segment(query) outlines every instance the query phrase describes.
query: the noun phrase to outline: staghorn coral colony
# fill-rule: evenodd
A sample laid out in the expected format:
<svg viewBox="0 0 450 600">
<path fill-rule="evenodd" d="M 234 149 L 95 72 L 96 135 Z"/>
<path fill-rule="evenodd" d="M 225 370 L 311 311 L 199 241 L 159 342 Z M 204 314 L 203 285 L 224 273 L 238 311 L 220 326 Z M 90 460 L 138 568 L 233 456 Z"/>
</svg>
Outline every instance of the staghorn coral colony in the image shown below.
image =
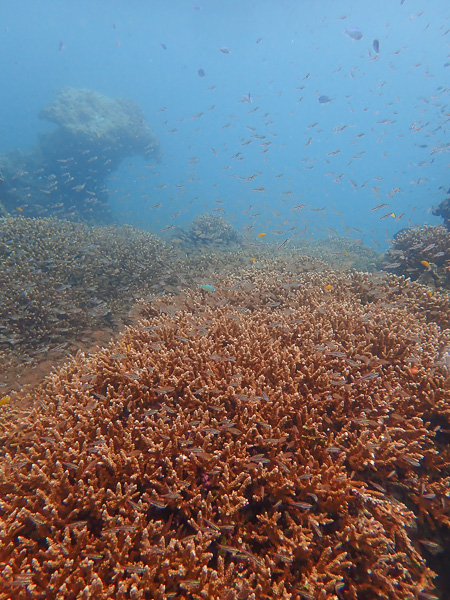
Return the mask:
<svg viewBox="0 0 450 600">
<path fill-rule="evenodd" d="M 0 384 L 7 370 L 15 361 L 23 367 L 24 363 L 32 363 L 68 346 L 82 340 L 93 329 L 107 326 L 115 330 L 120 324 L 120 318 L 126 314 L 136 298 L 160 289 L 166 267 L 157 257 L 163 253 L 168 261 L 171 254 L 163 242 L 151 234 L 137 231 L 130 227 L 113 227 L 95 228 L 56 219 L 28 219 L 18 217 L 0 219 L 0 259 L 2 266 L 0 274 Z"/>
<path fill-rule="evenodd" d="M 222 279 L 214 291 L 186 289 L 181 296 L 156 298 L 142 305 L 143 320 L 108 346 L 91 355 L 80 353 L 45 381 L 28 414 L 6 404 L 1 412 L 0 541 L 0 598 L 265 599 L 402 600 L 439 598 L 433 582 L 438 571 L 440 588 L 446 591 L 445 559 L 449 546 L 450 504 L 449 440 L 450 396 L 447 355 L 450 344 L 448 295 L 428 296 L 426 287 L 397 276 L 315 270 L 301 273 L 271 269 L 270 260 L 242 268 Z"/>
<path fill-rule="evenodd" d="M 224 274 L 249 264 L 250 257 L 241 250 L 218 253 L 213 247 L 203 252 L 186 254 L 185 249 L 170 246 L 155 236 L 129 227 L 91 227 L 54 218 L 39 219 L 15 218 L 0 218 L 0 260 L 3 267 L 0 272 L 0 388 L 22 389 L 24 380 L 31 376 L 31 381 L 37 381 L 36 368 L 44 372 L 71 352 L 92 347 L 98 333 L 105 342 L 125 324 L 134 321 L 133 307 L 137 298 L 146 298 L 161 294 L 173 294 L 188 286 L 195 286 L 211 276 L 219 278 Z M 299 258 L 298 253 L 292 253 L 270 263 L 275 268 L 300 272 L 304 269 L 327 269 L 326 263 L 312 258 L 302 257 L 302 266 L 295 266 Z M 267 260 L 270 253 L 266 252 L 260 256 Z"/>
<path fill-rule="evenodd" d="M 200 214 L 187 229 L 174 229 L 167 241 L 129 227 L 90 227 L 76 222 L 109 224 L 107 179 L 125 157 L 137 154 L 156 161 L 161 150 L 139 107 L 132 100 L 113 100 L 93 91 L 66 88 L 39 116 L 57 125 L 28 153 L 13 152 L 0 157 L 0 404 L 0 600 L 144 599 L 235 600 L 445 600 L 450 594 L 450 466 L 449 462 L 450 364 L 449 233 L 444 227 L 420 227 L 399 232 L 385 258 L 361 245 L 363 241 L 334 236 L 325 241 L 287 239 L 260 244 L 248 233 L 240 234 L 222 216 Z M 445 218 L 445 203 L 435 211 Z M 114 333 L 118 339 L 101 346 Z"/>
</svg>

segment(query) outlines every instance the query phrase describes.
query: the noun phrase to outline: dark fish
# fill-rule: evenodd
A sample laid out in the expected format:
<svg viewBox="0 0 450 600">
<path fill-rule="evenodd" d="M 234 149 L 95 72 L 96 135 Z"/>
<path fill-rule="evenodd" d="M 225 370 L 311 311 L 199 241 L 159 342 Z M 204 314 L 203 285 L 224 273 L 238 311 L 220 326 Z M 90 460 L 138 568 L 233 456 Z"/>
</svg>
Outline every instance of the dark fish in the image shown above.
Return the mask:
<svg viewBox="0 0 450 600">
<path fill-rule="evenodd" d="M 347 35 L 353 39 L 357 40 L 361 40 L 363 36 L 362 32 L 357 28 L 355 27 L 351 27 L 353 28 L 346 29 L 345 32 Z"/>
<path fill-rule="evenodd" d="M 380 47 L 379 41 L 378 39 L 374 39 L 372 45 L 374 50 L 378 55 Z"/>
<path fill-rule="evenodd" d="M 258 38 L 256 41 L 257 45 L 258 44 L 262 41 L 262 38 Z"/>
<path fill-rule="evenodd" d="M 327 103 L 332 101 L 333 99 L 325 95 L 321 95 L 318 99 L 319 103 Z"/>
<path fill-rule="evenodd" d="M 231 50 L 226 47 L 223 47 L 219 48 L 220 53 L 229 54 L 231 53 Z"/>
<path fill-rule="evenodd" d="M 165 50 L 167 50 L 167 47 L 164 43 L 160 43 L 161 47 Z"/>
<path fill-rule="evenodd" d="M 199 69 L 198 70 L 198 76 L 200 77 L 204 77 L 206 75 L 205 71 L 201 68 Z"/>
<path fill-rule="evenodd" d="M 60 41 L 58 47 L 58 48 L 60 52 L 64 50 L 65 48 L 64 42 L 62 41 Z"/>
</svg>

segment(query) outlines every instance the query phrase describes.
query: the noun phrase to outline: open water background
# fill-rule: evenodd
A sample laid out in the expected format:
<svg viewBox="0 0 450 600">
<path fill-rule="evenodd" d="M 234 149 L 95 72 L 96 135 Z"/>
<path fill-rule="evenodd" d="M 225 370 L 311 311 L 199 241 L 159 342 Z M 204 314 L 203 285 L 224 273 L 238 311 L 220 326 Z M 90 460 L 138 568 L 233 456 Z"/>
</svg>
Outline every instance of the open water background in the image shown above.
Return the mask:
<svg viewBox="0 0 450 600">
<path fill-rule="evenodd" d="M 112 97 L 131 97 L 141 106 L 163 149 L 162 162 L 146 166 L 140 158 L 127 160 L 110 181 L 112 205 L 119 223 L 130 223 L 159 234 L 167 225 L 187 226 L 197 214 L 216 211 L 240 230 L 250 227 L 253 233 L 267 232 L 266 241 L 307 236 L 349 235 L 382 250 L 396 231 L 409 225 L 440 223 L 430 210 L 442 200 L 449 186 L 448 163 L 450 4 L 443 0 L 380 0 L 344 1 L 262 0 L 194 1 L 2 0 L 0 14 L 1 119 L 0 152 L 30 148 L 49 125 L 37 118 L 39 110 L 52 101 L 63 86 L 93 89 Z M 354 27 L 363 34 L 359 41 L 344 32 Z M 388 205 L 374 212 L 370 209 L 384 202 Z M 379 40 L 379 54 L 373 48 L 374 39 Z M 252 103 L 242 99 L 250 93 Z M 321 95 L 331 99 L 321 104 Z"/>
</svg>

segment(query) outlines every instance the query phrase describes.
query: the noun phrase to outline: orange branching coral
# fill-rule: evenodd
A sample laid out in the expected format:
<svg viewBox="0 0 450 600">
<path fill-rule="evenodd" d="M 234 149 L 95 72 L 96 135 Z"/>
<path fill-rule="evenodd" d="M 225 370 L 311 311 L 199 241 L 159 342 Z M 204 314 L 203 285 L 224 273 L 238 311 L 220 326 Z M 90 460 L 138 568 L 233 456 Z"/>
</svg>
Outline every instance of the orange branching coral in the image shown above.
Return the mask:
<svg viewBox="0 0 450 600">
<path fill-rule="evenodd" d="M 426 562 L 428 549 L 439 550 L 449 532 L 449 452 L 447 442 L 450 392 L 445 354 L 450 344 L 449 332 L 392 303 L 360 301 L 362 281 L 354 275 L 339 275 L 316 273 L 280 282 L 274 272 L 246 271 L 244 280 L 229 279 L 215 292 L 186 292 L 175 313 L 159 300 L 146 308 L 146 317 L 137 328 L 129 329 L 116 344 L 90 357 L 81 354 L 48 380 L 27 420 L 2 429 L 1 440 L 4 456 L 1 472 L 0 557 L 1 568 L 0 598 L 112 598 L 266 599 L 403 600 L 433 597 L 433 574 Z"/>
</svg>

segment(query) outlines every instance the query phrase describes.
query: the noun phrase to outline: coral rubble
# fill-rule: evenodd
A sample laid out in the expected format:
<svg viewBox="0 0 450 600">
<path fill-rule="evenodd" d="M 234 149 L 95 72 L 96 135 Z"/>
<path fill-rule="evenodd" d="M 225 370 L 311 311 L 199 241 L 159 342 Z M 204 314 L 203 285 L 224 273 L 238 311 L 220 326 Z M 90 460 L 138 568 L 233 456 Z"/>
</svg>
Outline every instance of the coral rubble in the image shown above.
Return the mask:
<svg viewBox="0 0 450 600">
<path fill-rule="evenodd" d="M 450 332 L 407 306 L 422 287 L 397 277 L 313 272 L 294 277 L 265 269 L 248 268 L 216 285 L 216 292 L 186 291 L 176 303 L 160 297 L 144 307 L 143 322 L 127 331 L 119 341 L 91 356 L 77 355 L 69 364 L 49 377 L 28 417 L 15 417 L 14 406 L 4 406 L 0 414 L 0 438 L 3 454 L 0 476 L 0 598 L 63 599 L 81 598 L 224 599 L 404 600 L 433 597 L 433 573 L 426 562 L 449 548 L 450 486 L 448 433 L 450 414 L 449 374 L 445 357 L 450 345 Z M 386 286 L 397 287 L 397 302 L 383 297 Z"/>
<path fill-rule="evenodd" d="M 92 223 L 107 223 L 112 221 L 108 206 L 107 178 L 127 156 L 142 155 L 146 159 L 158 159 L 160 146 L 145 119 L 143 112 L 134 101 L 127 99 L 112 99 L 92 90 L 64 88 L 50 105 L 41 110 L 40 117 L 57 125 L 56 129 L 40 135 L 38 144 L 28 152 L 13 151 L 0 157 L 0 173 L 2 181 L 0 189 L 0 213 L 21 214 L 35 217 L 58 216 Z"/>
</svg>

